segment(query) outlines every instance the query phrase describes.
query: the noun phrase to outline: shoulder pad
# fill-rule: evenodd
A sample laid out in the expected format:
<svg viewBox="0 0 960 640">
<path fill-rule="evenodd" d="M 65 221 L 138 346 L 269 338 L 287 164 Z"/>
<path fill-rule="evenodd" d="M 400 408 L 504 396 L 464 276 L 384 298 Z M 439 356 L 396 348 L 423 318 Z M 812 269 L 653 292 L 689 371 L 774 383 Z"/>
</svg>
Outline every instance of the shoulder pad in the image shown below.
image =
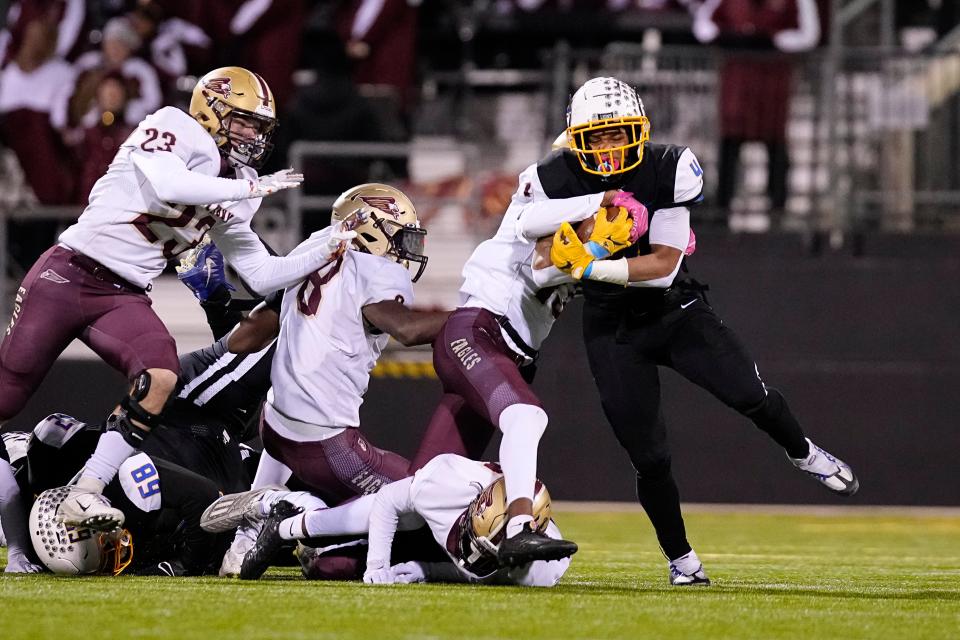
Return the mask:
<svg viewBox="0 0 960 640">
<path fill-rule="evenodd" d="M 587 183 L 588 175 L 579 170 L 579 163 L 570 149 L 558 149 L 553 151 L 537 164 L 537 173 L 544 192 L 549 198 L 554 199 L 573 197 L 603 191 L 603 188 L 592 187 Z"/>
<path fill-rule="evenodd" d="M 54 448 L 59 449 L 79 431 L 84 428 L 86 424 L 67 414 L 58 413 L 47 416 L 34 427 L 33 432 L 38 440 L 44 444 Z"/>
</svg>

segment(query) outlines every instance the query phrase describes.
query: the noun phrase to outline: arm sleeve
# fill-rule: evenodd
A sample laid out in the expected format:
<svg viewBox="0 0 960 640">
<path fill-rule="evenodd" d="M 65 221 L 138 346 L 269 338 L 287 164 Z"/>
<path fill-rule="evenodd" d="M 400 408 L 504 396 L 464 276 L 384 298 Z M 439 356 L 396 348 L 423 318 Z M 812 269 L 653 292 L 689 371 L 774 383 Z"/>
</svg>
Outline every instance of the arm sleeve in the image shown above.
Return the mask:
<svg viewBox="0 0 960 640">
<path fill-rule="evenodd" d="M 377 492 L 370 515 L 367 562 L 368 569 L 390 567 L 391 548 L 398 525 L 400 515 L 414 510 L 410 494 L 413 477 L 408 477 L 399 481 L 385 485 Z"/>
<path fill-rule="evenodd" d="M 551 265 L 543 269 L 532 269 L 532 278 L 537 287 L 541 289 L 554 286 L 576 282 L 574 278 L 568 274 L 558 269 L 557 267 Z"/>
<path fill-rule="evenodd" d="M 329 260 L 330 255 L 324 243 L 317 243 L 308 250 L 282 257 L 271 255 L 257 235 L 247 223 L 229 225 L 216 225 L 208 231 L 226 259 L 236 270 L 253 291 L 260 295 L 265 295 L 279 289 L 291 286 L 322 266 Z"/>
<path fill-rule="evenodd" d="M 227 335 L 243 318 L 242 311 L 230 305 L 231 299 L 229 290 L 221 283 L 206 300 L 199 303 L 205 313 L 208 324 L 216 341 Z"/>
<path fill-rule="evenodd" d="M 560 199 L 550 199 L 544 191 L 538 175 L 536 165 L 531 165 L 520 175 L 518 191 L 513 196 L 507 215 L 516 215 L 516 236 L 522 240 L 532 242 L 546 235 L 553 234 L 560 226 L 562 222 L 578 222 L 594 214 L 599 208 L 603 198 L 603 192 L 599 193 Z"/>
<path fill-rule="evenodd" d="M 683 258 L 683 253 L 689 241 L 690 225 L 689 221 L 690 217 L 689 210 L 685 207 L 675 207 L 656 211 L 650 221 L 649 241 L 651 245 L 663 245 L 678 249 L 682 252 L 672 272 L 666 276 L 650 280 L 627 282 L 629 287 L 665 288 L 671 286 L 680 268 Z"/>
<path fill-rule="evenodd" d="M 160 200 L 167 202 L 188 205 L 206 205 L 241 199 L 250 192 L 250 183 L 246 180 L 212 177 L 188 169 L 182 159 L 173 153 L 164 151 L 144 152 L 137 148 L 131 150 L 131 161 L 150 183 Z"/>
</svg>

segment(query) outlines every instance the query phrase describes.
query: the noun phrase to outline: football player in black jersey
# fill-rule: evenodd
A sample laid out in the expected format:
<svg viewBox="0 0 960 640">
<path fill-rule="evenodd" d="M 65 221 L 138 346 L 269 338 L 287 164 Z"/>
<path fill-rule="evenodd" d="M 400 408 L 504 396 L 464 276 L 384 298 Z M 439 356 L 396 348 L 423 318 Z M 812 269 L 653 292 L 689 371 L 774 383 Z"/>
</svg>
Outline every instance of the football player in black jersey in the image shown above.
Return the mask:
<svg viewBox="0 0 960 640">
<path fill-rule="evenodd" d="M 764 383 L 753 360 L 735 333 L 721 321 L 702 295 L 706 288 L 687 276 L 683 259 L 696 248 L 690 225 L 690 207 L 702 200 L 703 172 L 692 150 L 682 146 L 649 143 L 650 124 L 636 90 L 616 78 L 602 77 L 589 80 L 572 97 L 567 117 L 566 148 L 558 149 L 538 165 L 535 193 L 562 202 L 604 192 L 604 200 L 627 209 L 641 231 L 638 241 L 612 255 L 594 242 L 582 243 L 568 222 L 555 233 L 550 255 L 554 265 L 582 282 L 585 297 L 583 331 L 590 366 L 598 387 L 604 412 L 637 472 L 637 494 L 655 529 L 661 547 L 668 560 L 671 585 L 710 584 L 704 569 L 687 540 L 676 483 L 673 478 L 660 397 L 659 366 L 670 367 L 746 417 L 783 447 L 792 463 L 839 495 L 853 495 L 859 484 L 850 467 L 808 440 L 780 392 Z M 608 197 L 611 190 L 621 190 L 615 199 Z"/>
</svg>

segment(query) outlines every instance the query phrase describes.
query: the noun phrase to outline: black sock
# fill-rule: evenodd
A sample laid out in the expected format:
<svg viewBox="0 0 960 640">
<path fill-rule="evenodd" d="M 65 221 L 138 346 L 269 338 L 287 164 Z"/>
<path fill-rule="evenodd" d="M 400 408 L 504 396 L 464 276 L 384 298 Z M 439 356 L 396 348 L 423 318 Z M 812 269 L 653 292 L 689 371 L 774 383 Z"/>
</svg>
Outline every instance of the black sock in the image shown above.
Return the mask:
<svg viewBox="0 0 960 640">
<path fill-rule="evenodd" d="M 667 558 L 672 560 L 689 553 L 692 549 L 686 538 L 685 528 L 680 509 L 679 492 L 672 474 L 668 469 L 666 473 L 652 478 L 637 477 L 637 491 L 638 499 L 653 525 L 660 545 Z"/>
</svg>

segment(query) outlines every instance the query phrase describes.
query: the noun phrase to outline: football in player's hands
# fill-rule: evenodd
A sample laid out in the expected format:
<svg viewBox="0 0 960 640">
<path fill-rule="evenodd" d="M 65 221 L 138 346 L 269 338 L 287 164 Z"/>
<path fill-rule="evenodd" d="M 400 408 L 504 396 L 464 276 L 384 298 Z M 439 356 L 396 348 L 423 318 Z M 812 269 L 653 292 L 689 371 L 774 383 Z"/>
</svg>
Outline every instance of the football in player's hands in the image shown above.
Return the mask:
<svg viewBox="0 0 960 640">
<path fill-rule="evenodd" d="M 553 240 L 553 234 L 539 238 L 536 243 L 535 248 L 535 255 L 533 264 L 533 268 L 539 270 L 551 266 L 550 252 Z M 582 243 L 588 242 L 596 222 L 596 213 L 594 215 L 572 225 Z M 608 212 L 608 219 L 611 217 Z"/>
</svg>

